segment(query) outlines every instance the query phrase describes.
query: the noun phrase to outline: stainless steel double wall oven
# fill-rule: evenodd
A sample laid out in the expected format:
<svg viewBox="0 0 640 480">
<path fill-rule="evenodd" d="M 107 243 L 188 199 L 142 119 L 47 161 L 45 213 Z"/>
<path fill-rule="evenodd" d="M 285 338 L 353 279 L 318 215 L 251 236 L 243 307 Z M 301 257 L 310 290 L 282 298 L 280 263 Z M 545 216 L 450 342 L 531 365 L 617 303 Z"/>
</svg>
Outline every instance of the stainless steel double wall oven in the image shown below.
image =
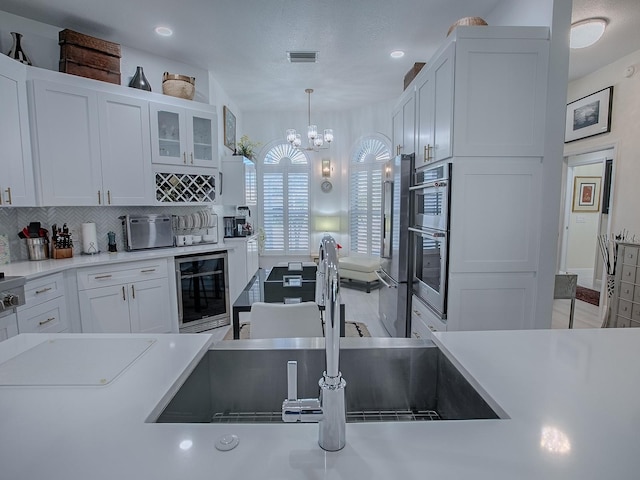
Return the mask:
<svg viewBox="0 0 640 480">
<path fill-rule="evenodd" d="M 451 186 L 451 163 L 443 163 L 439 165 L 416 169 L 413 184 L 410 188 L 412 200 L 413 216 L 410 229 L 411 267 L 413 279 L 412 284 L 413 293 L 432 309 L 441 319 L 446 318 L 447 308 L 448 249 L 449 241 L 449 209 Z"/>
</svg>

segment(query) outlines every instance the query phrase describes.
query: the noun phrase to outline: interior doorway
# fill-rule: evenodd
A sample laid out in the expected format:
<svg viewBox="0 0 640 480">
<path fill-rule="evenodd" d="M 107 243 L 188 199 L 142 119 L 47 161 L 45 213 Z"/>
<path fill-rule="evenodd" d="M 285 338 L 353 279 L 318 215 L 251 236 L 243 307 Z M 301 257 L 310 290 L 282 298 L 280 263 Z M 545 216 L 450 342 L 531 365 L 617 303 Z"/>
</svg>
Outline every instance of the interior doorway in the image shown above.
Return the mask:
<svg viewBox="0 0 640 480">
<path fill-rule="evenodd" d="M 599 235 L 606 235 L 610 228 L 611 188 L 613 181 L 613 148 L 566 157 L 564 168 L 566 175 L 564 202 L 561 213 L 562 223 L 562 238 L 559 271 L 578 274 L 578 285 L 595 290 L 601 291 L 604 276 L 603 263 L 598 241 Z"/>
</svg>

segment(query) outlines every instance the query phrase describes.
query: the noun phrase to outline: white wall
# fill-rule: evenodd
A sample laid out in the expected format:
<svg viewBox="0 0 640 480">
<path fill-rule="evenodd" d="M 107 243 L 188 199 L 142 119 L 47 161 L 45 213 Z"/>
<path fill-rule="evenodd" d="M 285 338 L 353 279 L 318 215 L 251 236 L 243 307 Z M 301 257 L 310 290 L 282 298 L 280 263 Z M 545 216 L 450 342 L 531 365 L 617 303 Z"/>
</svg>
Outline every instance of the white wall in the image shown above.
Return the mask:
<svg viewBox="0 0 640 480">
<path fill-rule="evenodd" d="M 611 132 L 566 144 L 564 150 L 565 156 L 602 149 L 615 145 L 613 195 L 611 209 L 611 233 L 619 233 L 623 228 L 634 234 L 640 234 L 640 218 L 636 209 L 640 202 L 640 189 L 637 184 L 640 177 L 640 136 L 638 128 L 640 124 L 640 49 L 589 75 L 570 83 L 568 89 L 567 104 L 575 100 L 610 86 L 614 85 L 611 127 Z M 637 72 L 629 78 L 625 78 L 625 68 L 634 65 Z"/>
</svg>

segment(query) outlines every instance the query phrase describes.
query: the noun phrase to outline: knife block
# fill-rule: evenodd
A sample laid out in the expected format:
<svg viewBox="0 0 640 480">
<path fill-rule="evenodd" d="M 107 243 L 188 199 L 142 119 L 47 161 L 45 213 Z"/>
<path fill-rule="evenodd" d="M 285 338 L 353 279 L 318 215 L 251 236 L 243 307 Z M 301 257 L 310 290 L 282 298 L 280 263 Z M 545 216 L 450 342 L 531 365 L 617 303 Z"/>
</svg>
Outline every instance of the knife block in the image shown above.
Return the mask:
<svg viewBox="0 0 640 480">
<path fill-rule="evenodd" d="M 53 253 L 53 259 L 59 259 L 72 258 L 73 256 L 73 248 L 55 248 L 55 247 L 52 249 Z"/>
</svg>

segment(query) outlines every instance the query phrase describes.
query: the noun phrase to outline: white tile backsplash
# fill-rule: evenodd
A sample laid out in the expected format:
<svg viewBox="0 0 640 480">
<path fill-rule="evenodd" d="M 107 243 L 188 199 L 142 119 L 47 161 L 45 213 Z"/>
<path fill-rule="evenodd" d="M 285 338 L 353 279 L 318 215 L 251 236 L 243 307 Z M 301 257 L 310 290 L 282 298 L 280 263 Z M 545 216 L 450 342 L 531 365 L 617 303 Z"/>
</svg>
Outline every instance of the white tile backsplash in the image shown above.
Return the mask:
<svg viewBox="0 0 640 480">
<path fill-rule="evenodd" d="M 0 208 L 0 234 L 6 234 L 9 238 L 11 261 L 27 260 L 27 250 L 25 242 L 18 237 L 18 231 L 32 222 L 39 222 L 51 233 L 51 225 L 56 224 L 61 228 L 65 222 L 72 234 L 74 245 L 74 255 L 80 255 L 82 250 L 81 223 L 92 222 L 96 224 L 98 247 L 101 251 L 107 251 L 107 234 L 110 230 L 116 233 L 117 247 L 119 251 L 124 251 L 124 242 L 120 217 L 124 215 L 157 214 L 183 215 L 209 208 L 220 217 L 218 224 L 219 231 L 218 235 L 220 239 L 224 236 L 220 230 L 222 223 L 223 207 L 219 206 L 169 206 L 147 207 L 37 207 L 29 208 Z"/>
</svg>

